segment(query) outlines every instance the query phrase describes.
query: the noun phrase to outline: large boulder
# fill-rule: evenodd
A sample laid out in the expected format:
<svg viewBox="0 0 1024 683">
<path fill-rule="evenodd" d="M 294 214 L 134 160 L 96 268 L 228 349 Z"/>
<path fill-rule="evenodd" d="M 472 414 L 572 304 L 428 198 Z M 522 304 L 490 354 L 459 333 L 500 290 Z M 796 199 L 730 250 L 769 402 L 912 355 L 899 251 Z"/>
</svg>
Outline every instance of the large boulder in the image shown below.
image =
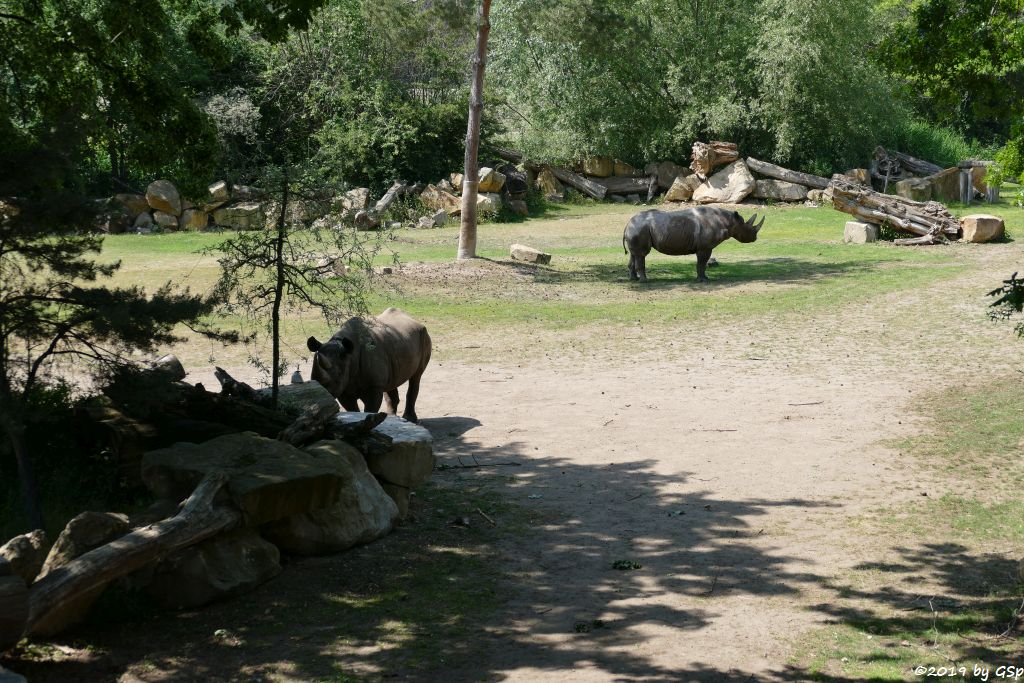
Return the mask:
<svg viewBox="0 0 1024 683">
<path fill-rule="evenodd" d="M 719 203 L 728 203 L 733 204 L 741 202 L 753 192 L 757 183 L 743 160 L 737 160 L 710 177 L 706 183 L 700 185 L 694 192 L 692 200 L 702 204 Z"/>
<path fill-rule="evenodd" d="M 265 438 L 250 432 L 221 436 L 200 444 L 178 443 L 171 447 L 147 452 L 142 459 L 142 480 L 157 496 L 181 501 L 193 491 L 205 474 L 218 470 L 227 473 L 228 481 L 225 487 L 231 499 L 243 513 L 248 525 L 256 525 L 325 507 L 335 502 L 343 489 L 345 478 L 343 471 L 284 442 Z"/>
<path fill-rule="evenodd" d="M 502 205 L 500 194 L 480 192 L 477 198 L 477 210 L 478 214 L 495 214 L 499 212 Z"/>
<path fill-rule="evenodd" d="M 692 170 L 687 167 L 678 165 L 670 161 L 661 161 L 648 164 L 645 168 L 645 173 L 647 176 L 656 175 L 659 188 L 665 190 L 670 189 L 679 176 L 687 176 L 692 174 Z"/>
<path fill-rule="evenodd" d="M 47 557 L 49 546 L 45 532 L 41 530 L 37 530 L 14 537 L 0 547 L 0 561 L 5 561 L 13 574 L 21 577 L 26 584 L 31 584 L 39 574 Z"/>
<path fill-rule="evenodd" d="M 899 196 L 916 201 L 929 201 L 932 196 L 932 187 L 931 182 L 923 178 L 910 178 L 897 182 L 892 188 L 891 192 Z"/>
<path fill-rule="evenodd" d="M 510 255 L 513 260 L 531 263 L 547 265 L 551 260 L 551 255 L 540 251 L 531 247 L 519 244 L 513 244 L 510 249 Z"/>
<path fill-rule="evenodd" d="M 690 201 L 696 188 L 702 183 L 696 175 L 692 174 L 685 176 L 678 176 L 673 183 L 666 194 L 664 200 L 667 202 L 685 202 Z"/>
<path fill-rule="evenodd" d="M 519 199 L 509 199 L 506 203 L 510 211 L 519 216 L 524 217 L 529 216 L 529 207 L 525 200 Z"/>
<path fill-rule="evenodd" d="M 354 188 L 346 192 L 335 200 L 335 208 L 342 210 L 357 211 L 364 210 L 368 208 L 370 201 L 370 190 L 367 188 Z"/>
<path fill-rule="evenodd" d="M 314 380 L 310 380 L 299 383 L 285 384 L 279 385 L 278 404 L 278 409 L 296 416 L 302 413 L 308 408 L 326 409 L 325 415 L 331 415 L 336 413 L 340 410 L 337 400 L 318 382 Z M 272 394 L 272 388 L 260 389 L 257 393 L 268 400 Z"/>
<path fill-rule="evenodd" d="M 41 580 L 50 573 L 74 560 L 87 552 L 123 536 L 131 530 L 128 515 L 110 512 L 84 512 L 69 521 L 49 552 L 37 579 Z"/>
<path fill-rule="evenodd" d="M 754 198 L 789 202 L 800 201 L 804 201 L 807 197 L 808 190 L 807 186 L 779 180 L 763 179 L 756 181 L 756 186 L 753 192 Z"/>
<path fill-rule="evenodd" d="M 141 213 L 149 211 L 150 207 L 146 197 L 142 195 L 130 193 L 125 193 L 121 194 L 115 194 L 112 199 L 114 203 L 123 207 L 133 218 Z"/>
<path fill-rule="evenodd" d="M 558 202 L 564 201 L 565 197 L 565 188 L 549 168 L 544 168 L 538 175 L 536 181 L 537 187 L 546 200 Z"/>
<path fill-rule="evenodd" d="M 180 221 L 180 226 L 181 230 L 196 231 L 204 230 L 207 226 L 209 221 L 209 216 L 206 211 L 199 209 L 187 209 L 183 211 Z"/>
<path fill-rule="evenodd" d="M 479 170 L 478 179 L 479 177 L 478 192 L 483 193 L 498 193 L 502 191 L 505 181 L 505 175 L 495 169 L 488 167 L 484 167 Z"/>
<path fill-rule="evenodd" d="M 177 189 L 174 184 L 167 180 L 156 180 L 147 186 L 146 197 L 147 203 L 152 209 L 176 216 L 180 216 L 183 208 L 181 197 Z"/>
<path fill-rule="evenodd" d="M 152 215 L 148 212 L 145 212 L 138 215 L 134 221 L 132 226 L 134 231 L 140 233 L 147 233 L 152 231 L 154 223 Z"/>
<path fill-rule="evenodd" d="M 981 243 L 1004 238 L 1005 233 L 1005 224 L 1003 219 L 992 215 L 982 214 L 972 214 L 962 218 L 961 222 L 963 233 L 963 241 Z"/>
<path fill-rule="evenodd" d="M 426 206 L 434 211 L 443 210 L 450 215 L 456 215 L 461 213 L 461 200 L 462 199 L 432 184 L 426 187 L 419 197 L 421 202 Z"/>
<path fill-rule="evenodd" d="M 629 164 L 617 159 L 614 161 L 613 172 L 613 176 L 634 177 L 640 175 L 638 170 Z"/>
<path fill-rule="evenodd" d="M 959 201 L 960 197 L 960 180 L 961 172 L 958 167 L 954 167 L 943 170 L 926 178 L 931 184 L 932 193 L 931 198 L 940 202 L 952 202 Z"/>
<path fill-rule="evenodd" d="M 585 175 L 604 178 L 612 176 L 614 172 L 614 161 L 611 157 L 603 156 L 593 156 L 584 159 L 582 168 Z"/>
<path fill-rule="evenodd" d="M 208 186 L 208 191 L 211 204 L 212 203 L 224 203 L 230 200 L 231 196 L 230 189 L 226 181 L 218 181 Z"/>
<path fill-rule="evenodd" d="M 414 488 L 428 479 L 435 466 L 435 458 L 432 447 L 432 438 L 429 431 L 420 426 L 393 415 L 388 415 L 384 422 L 377 426 L 375 431 L 389 438 L 391 442 L 390 448 L 384 452 L 376 452 L 366 456 L 367 464 L 369 469 L 378 479 L 409 488 Z M 369 414 L 357 412 L 342 412 L 335 419 L 342 423 L 358 422 L 364 420 Z"/>
<path fill-rule="evenodd" d="M 267 221 L 260 203 L 256 202 L 244 202 L 220 208 L 213 212 L 213 218 L 216 225 L 237 230 L 262 229 Z"/>
<path fill-rule="evenodd" d="M 178 228 L 178 218 L 174 215 L 157 210 L 153 214 L 153 223 L 162 231 L 176 231 Z"/>
<path fill-rule="evenodd" d="M 277 547 L 261 538 L 254 529 L 240 529 L 207 540 L 173 553 L 159 562 L 144 582 L 147 594 L 159 605 L 173 609 L 193 608 L 249 591 L 281 573 L 280 554 Z"/>
<path fill-rule="evenodd" d="M 526 172 L 511 164 L 505 164 L 497 168 L 505 177 L 502 193 L 511 199 L 524 199 L 529 189 L 529 180 Z"/>
<path fill-rule="evenodd" d="M 863 168 L 854 168 L 846 171 L 844 175 L 851 179 L 855 183 L 868 187 L 871 187 L 871 179 L 870 170 Z"/>
<path fill-rule="evenodd" d="M 356 545 L 370 542 L 389 533 L 399 515 L 399 510 L 394 500 L 382 489 L 381 485 L 370 472 L 361 453 L 344 441 L 320 441 L 307 448 L 306 452 L 316 457 L 324 459 L 345 472 L 346 484 L 337 500 L 330 506 L 273 522 L 263 527 L 263 535 L 284 552 L 302 555 L 318 555 L 339 552 Z"/>
</svg>

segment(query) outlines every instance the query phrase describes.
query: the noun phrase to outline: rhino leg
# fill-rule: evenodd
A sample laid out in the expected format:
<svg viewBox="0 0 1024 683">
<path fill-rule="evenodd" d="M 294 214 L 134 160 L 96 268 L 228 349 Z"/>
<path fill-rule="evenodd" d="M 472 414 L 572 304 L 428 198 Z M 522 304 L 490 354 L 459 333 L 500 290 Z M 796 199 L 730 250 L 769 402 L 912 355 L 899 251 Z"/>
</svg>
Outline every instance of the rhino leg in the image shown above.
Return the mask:
<svg viewBox="0 0 1024 683">
<path fill-rule="evenodd" d="M 632 255 L 630 255 L 628 267 L 629 271 L 629 278 L 632 282 L 638 280 L 638 276 L 635 264 L 635 257 Z"/>
<path fill-rule="evenodd" d="M 645 258 L 647 254 L 634 254 L 633 257 L 635 270 L 638 276 L 640 282 L 647 282 Z"/>
<path fill-rule="evenodd" d="M 399 392 L 398 392 L 397 388 L 388 391 L 385 395 L 385 403 L 387 408 L 387 412 L 391 414 L 397 414 L 397 410 L 400 400 Z"/>
<path fill-rule="evenodd" d="M 352 412 L 358 412 L 360 411 L 357 399 L 353 398 L 349 398 L 340 398 L 338 399 L 345 411 Z"/>
<path fill-rule="evenodd" d="M 371 392 L 363 396 L 364 412 L 373 413 L 378 412 L 383 400 L 383 392 Z"/>
<path fill-rule="evenodd" d="M 402 418 L 414 423 L 418 422 L 418 418 L 415 411 L 415 405 L 419 390 L 422 371 L 415 375 L 409 380 L 406 398 L 406 407 Z"/>
<path fill-rule="evenodd" d="M 706 270 L 708 262 L 711 256 L 712 251 L 708 249 L 699 251 L 696 253 L 697 259 L 697 269 L 698 281 L 703 282 L 707 282 Z"/>
</svg>

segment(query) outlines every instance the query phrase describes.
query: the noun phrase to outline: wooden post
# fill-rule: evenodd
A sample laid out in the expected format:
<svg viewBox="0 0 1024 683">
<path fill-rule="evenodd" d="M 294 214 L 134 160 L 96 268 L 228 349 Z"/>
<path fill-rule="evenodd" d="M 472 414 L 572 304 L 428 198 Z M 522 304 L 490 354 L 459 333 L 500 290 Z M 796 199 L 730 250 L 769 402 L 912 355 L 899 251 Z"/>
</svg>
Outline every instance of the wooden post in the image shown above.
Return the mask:
<svg viewBox="0 0 1024 683">
<path fill-rule="evenodd" d="M 460 233 L 457 257 L 460 260 L 476 258 L 477 228 L 478 164 L 481 119 L 483 104 L 483 83 L 486 63 L 487 43 L 490 29 L 489 14 L 491 0 L 482 0 L 478 16 L 476 49 L 473 59 L 473 77 L 471 88 L 466 140 Z"/>
</svg>

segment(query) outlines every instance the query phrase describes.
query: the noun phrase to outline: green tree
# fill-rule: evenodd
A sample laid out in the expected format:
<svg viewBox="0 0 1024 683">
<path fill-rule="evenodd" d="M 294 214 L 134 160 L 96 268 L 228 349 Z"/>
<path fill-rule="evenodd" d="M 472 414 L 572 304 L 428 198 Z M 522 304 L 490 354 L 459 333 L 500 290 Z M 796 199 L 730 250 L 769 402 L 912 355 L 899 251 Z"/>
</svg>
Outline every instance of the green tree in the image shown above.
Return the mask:
<svg viewBox="0 0 1024 683">
<path fill-rule="evenodd" d="M 1021 0 L 885 0 L 879 6 L 889 25 L 886 36 L 871 53 L 901 82 L 903 95 L 930 121 L 966 131 L 969 135 L 986 140 L 1007 137 L 1011 126 L 1024 112 L 1024 6 Z"/>
</svg>

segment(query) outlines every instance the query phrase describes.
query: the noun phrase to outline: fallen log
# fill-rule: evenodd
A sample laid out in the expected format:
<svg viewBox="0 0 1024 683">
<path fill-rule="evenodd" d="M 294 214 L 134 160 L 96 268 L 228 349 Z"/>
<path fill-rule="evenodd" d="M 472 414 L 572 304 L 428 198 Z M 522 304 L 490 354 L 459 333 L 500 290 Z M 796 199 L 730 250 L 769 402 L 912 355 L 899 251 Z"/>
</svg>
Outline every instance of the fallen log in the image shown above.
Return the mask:
<svg viewBox="0 0 1024 683">
<path fill-rule="evenodd" d="M 227 480 L 225 473 L 215 472 L 205 476 L 176 516 L 135 530 L 116 540 L 87 552 L 69 563 L 56 569 L 31 586 L 29 596 L 29 614 L 26 633 L 38 636 L 52 635 L 72 625 L 76 619 L 84 617 L 89 605 L 83 605 L 83 598 L 95 598 L 114 580 L 137 570 L 159 558 L 233 528 L 241 522 L 240 512 L 228 506 L 213 506 L 214 499 Z"/>
<path fill-rule="evenodd" d="M 328 438 L 333 438 L 332 428 L 335 417 L 338 413 L 337 406 L 321 405 L 311 405 L 278 435 L 278 439 L 297 447 L 301 447 L 318 440 Z"/>
<path fill-rule="evenodd" d="M 562 182 L 578 190 L 594 199 L 600 200 L 604 199 L 608 191 L 604 186 L 583 176 L 563 168 L 551 166 L 550 169 L 554 176 Z"/>
<path fill-rule="evenodd" d="M 373 211 L 378 215 L 382 214 L 387 211 L 390 206 L 401 197 L 414 193 L 417 186 L 408 184 L 403 181 L 396 181 L 380 200 L 374 206 Z"/>
<path fill-rule="evenodd" d="M 606 188 L 608 194 L 621 194 L 625 195 L 632 194 L 649 193 L 652 177 L 642 177 L 614 176 L 606 178 L 595 178 L 591 180 L 596 183 L 601 185 Z M 653 182 L 657 184 L 657 177 L 653 175 Z"/>
<path fill-rule="evenodd" d="M 735 162 L 739 157 L 736 143 L 731 143 L 716 141 L 705 143 L 697 141 L 692 146 L 692 160 L 690 167 L 698 176 L 702 180 L 706 180 L 713 168 Z"/>
<path fill-rule="evenodd" d="M 870 169 L 871 177 L 883 184 L 883 192 L 887 191 L 889 186 L 899 181 L 912 177 L 925 177 L 935 175 L 945 169 L 933 163 L 896 151 L 889 151 L 880 146 L 875 149 Z"/>
<path fill-rule="evenodd" d="M 816 189 L 826 189 L 831 181 L 825 178 L 784 168 L 773 164 L 748 157 L 745 162 L 750 170 L 763 176 L 775 179 L 802 185 Z"/>
<path fill-rule="evenodd" d="M 944 205 L 934 201 L 919 202 L 892 195 L 881 194 L 856 183 L 852 183 L 837 174 L 832 180 L 830 190 L 834 209 L 853 215 L 866 222 L 889 226 L 897 230 L 910 233 L 919 237 L 930 237 L 940 242 L 949 239 L 956 239 L 960 233 L 960 224 Z"/>
<path fill-rule="evenodd" d="M 29 615 L 29 591 L 21 577 L 13 575 L 0 575 L 0 654 L 17 644 L 21 639 L 26 629 Z"/>
</svg>

